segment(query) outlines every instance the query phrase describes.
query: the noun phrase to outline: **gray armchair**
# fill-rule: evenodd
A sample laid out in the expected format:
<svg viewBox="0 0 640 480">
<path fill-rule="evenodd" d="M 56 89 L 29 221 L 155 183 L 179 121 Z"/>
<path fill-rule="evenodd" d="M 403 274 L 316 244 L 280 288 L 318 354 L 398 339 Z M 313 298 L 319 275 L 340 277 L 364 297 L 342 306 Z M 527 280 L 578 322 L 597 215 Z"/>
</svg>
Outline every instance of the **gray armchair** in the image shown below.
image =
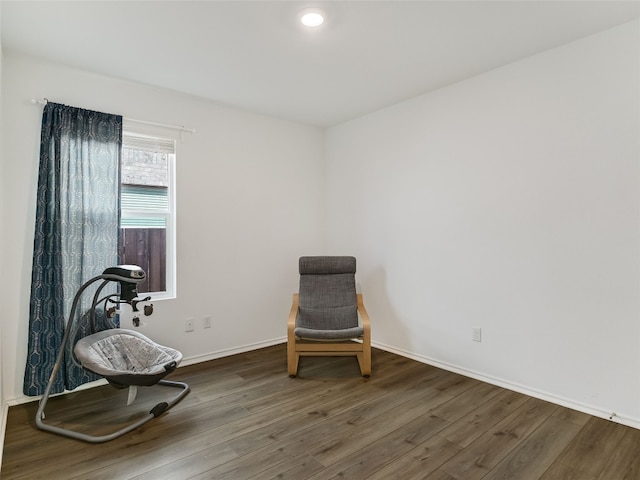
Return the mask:
<svg viewBox="0 0 640 480">
<path fill-rule="evenodd" d="M 299 262 L 300 284 L 299 293 L 293 295 L 293 301 L 288 320 L 287 350 L 288 356 L 288 373 L 292 378 L 297 375 L 300 356 L 356 356 L 359 364 L 362 376 L 369 377 L 371 370 L 371 344 L 370 321 L 363 302 L 362 294 L 357 294 L 355 286 L 356 258 L 346 256 L 317 256 L 315 257 L 300 257 Z"/>
</svg>

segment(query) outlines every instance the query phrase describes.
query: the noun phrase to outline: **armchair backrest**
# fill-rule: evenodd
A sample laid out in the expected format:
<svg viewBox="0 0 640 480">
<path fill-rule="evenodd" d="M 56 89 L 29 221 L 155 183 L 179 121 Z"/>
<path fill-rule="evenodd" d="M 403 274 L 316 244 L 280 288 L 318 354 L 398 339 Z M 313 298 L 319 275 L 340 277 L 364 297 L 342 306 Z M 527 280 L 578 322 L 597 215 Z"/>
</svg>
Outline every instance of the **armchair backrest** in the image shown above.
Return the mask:
<svg viewBox="0 0 640 480">
<path fill-rule="evenodd" d="M 299 262 L 300 283 L 299 292 L 299 307 L 297 323 L 298 327 L 319 330 L 340 330 L 358 327 L 357 300 L 355 283 L 356 259 L 350 256 L 312 256 L 310 257 L 300 257 Z"/>
</svg>

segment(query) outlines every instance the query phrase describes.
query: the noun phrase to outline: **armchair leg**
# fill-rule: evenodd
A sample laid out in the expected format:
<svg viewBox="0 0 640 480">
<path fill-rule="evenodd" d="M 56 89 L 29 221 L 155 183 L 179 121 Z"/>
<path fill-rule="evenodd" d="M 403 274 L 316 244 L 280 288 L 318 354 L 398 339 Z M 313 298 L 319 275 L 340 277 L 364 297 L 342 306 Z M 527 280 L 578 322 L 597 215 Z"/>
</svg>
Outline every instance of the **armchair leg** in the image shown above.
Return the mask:
<svg viewBox="0 0 640 480">
<path fill-rule="evenodd" d="M 368 378 L 371 373 L 372 358 L 371 357 L 371 330 L 369 316 L 364 305 L 362 294 L 357 294 L 358 310 L 362 319 L 363 327 L 362 348 L 362 352 L 358 354 L 358 360 L 360 367 L 362 376 Z"/>
<path fill-rule="evenodd" d="M 371 355 L 370 350 L 368 351 L 365 350 L 364 352 L 360 352 L 357 354 L 357 358 L 361 372 L 361 375 L 366 378 L 369 378 L 371 373 Z"/>
<path fill-rule="evenodd" d="M 287 346 L 287 355 L 288 373 L 290 377 L 294 378 L 297 374 L 298 367 L 300 355 L 295 351 L 295 343 L 291 344 L 290 341 Z"/>
</svg>

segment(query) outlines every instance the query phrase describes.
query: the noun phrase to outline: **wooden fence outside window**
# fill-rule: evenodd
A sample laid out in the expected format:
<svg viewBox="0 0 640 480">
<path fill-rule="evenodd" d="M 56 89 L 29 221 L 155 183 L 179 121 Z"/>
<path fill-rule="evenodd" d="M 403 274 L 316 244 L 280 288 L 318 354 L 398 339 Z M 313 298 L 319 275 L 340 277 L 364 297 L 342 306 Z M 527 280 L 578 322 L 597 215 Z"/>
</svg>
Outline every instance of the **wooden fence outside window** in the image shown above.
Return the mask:
<svg viewBox="0 0 640 480">
<path fill-rule="evenodd" d="M 121 228 L 121 263 L 126 264 L 138 265 L 147 273 L 147 280 L 139 284 L 137 288 L 139 293 L 154 292 L 162 292 L 166 291 L 166 229 L 162 228 Z"/>
</svg>

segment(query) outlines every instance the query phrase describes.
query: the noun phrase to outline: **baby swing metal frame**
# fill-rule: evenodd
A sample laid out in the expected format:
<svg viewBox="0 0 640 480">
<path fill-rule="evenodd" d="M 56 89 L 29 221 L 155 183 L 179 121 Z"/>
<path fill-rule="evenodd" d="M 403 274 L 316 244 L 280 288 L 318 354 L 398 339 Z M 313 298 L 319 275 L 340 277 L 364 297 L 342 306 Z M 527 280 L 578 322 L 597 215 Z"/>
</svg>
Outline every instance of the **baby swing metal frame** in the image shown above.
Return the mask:
<svg viewBox="0 0 640 480">
<path fill-rule="evenodd" d="M 105 375 L 99 371 L 94 371 L 83 365 L 85 369 L 102 376 L 117 388 L 158 385 L 181 389 L 181 391 L 168 402 L 161 402 L 156 405 L 143 417 L 110 434 L 95 436 L 60 427 L 45 423 L 45 408 L 51 393 L 54 382 L 63 362 L 67 345 L 73 336 L 76 312 L 80 298 L 85 290 L 91 285 L 98 281 L 103 281 L 96 291 L 89 313 L 91 332 L 95 334 L 95 326 L 94 322 L 95 308 L 102 302 L 113 296 L 121 297 L 116 303 L 129 303 L 136 312 L 137 296 L 136 285 L 146 278 L 146 274 L 140 267 L 131 265 L 121 265 L 114 267 L 109 267 L 101 274 L 84 283 L 74 297 L 71 310 L 64 334 L 61 346 L 44 394 L 40 401 L 35 420 L 38 428 L 56 434 L 92 443 L 100 443 L 109 441 L 119 437 L 137 428 L 171 408 L 176 404 L 189 392 L 190 388 L 186 383 L 161 379 L 177 368 L 178 362 L 174 361 L 164 365 L 164 372 L 157 373 L 153 376 L 124 371 L 115 376 Z M 106 284 L 112 282 L 120 282 L 120 294 L 114 294 L 99 300 L 99 294 Z M 111 332 L 115 335 L 129 332 L 138 339 L 142 339 L 159 348 L 167 348 L 158 345 L 137 332 L 113 328 L 102 332 L 102 338 Z"/>
</svg>

